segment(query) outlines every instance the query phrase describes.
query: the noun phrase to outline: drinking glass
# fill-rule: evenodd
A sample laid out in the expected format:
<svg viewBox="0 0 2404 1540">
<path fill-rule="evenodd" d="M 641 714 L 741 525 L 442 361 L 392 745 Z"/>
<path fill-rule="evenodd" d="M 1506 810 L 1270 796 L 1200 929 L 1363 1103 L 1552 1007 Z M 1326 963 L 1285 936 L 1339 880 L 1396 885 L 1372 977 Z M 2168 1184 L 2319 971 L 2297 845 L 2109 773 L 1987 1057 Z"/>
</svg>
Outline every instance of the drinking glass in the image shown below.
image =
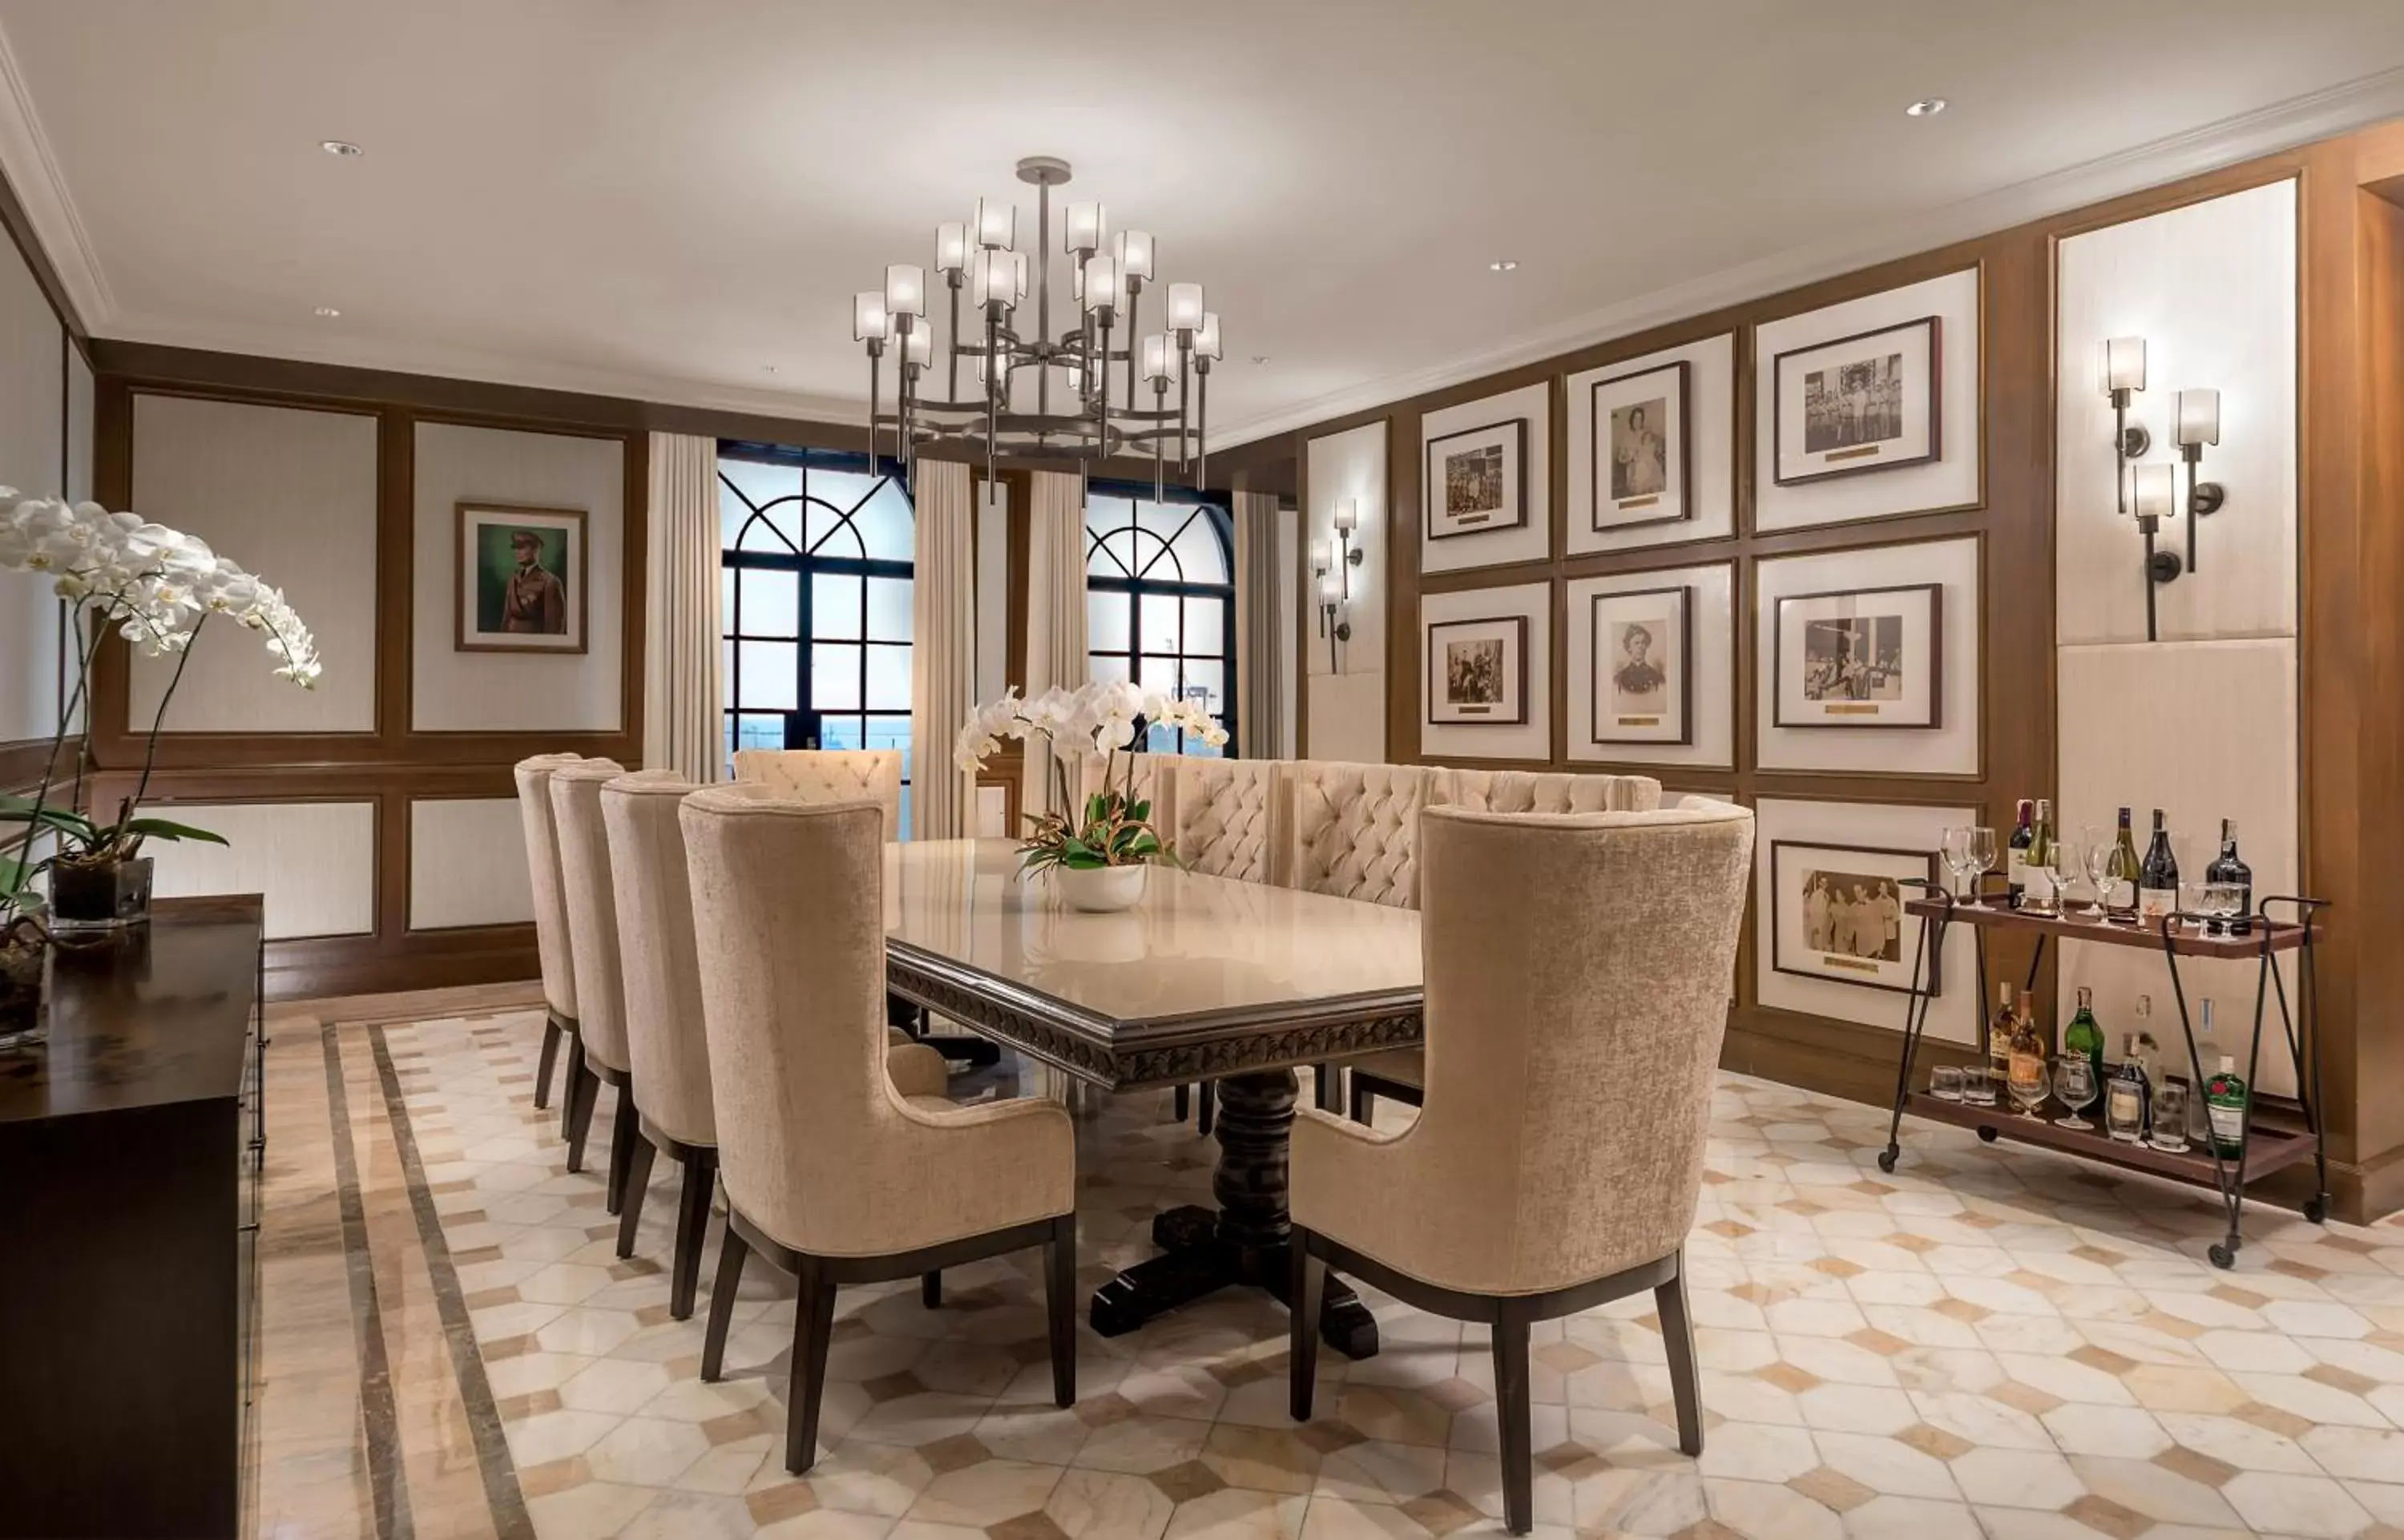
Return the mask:
<svg viewBox="0 0 2404 1540">
<path fill-rule="evenodd" d="M 1939 1067 L 1933 1070 L 1929 1093 L 1936 1099 L 1958 1102 L 1963 1099 L 1963 1071 L 1958 1067 Z"/>
<path fill-rule="evenodd" d="M 2054 1086 L 2056 1094 L 2069 1110 L 2068 1115 L 2054 1120 L 2059 1127 L 2075 1129 L 2091 1129 L 2095 1126 L 2078 1114 L 2096 1100 L 2100 1091 L 2091 1060 L 2082 1054 L 2065 1054 L 2056 1059 L 2054 1067 Z"/>
<path fill-rule="evenodd" d="M 2246 889 L 2243 884 L 2214 882 L 2204 885 L 2201 909 L 2206 917 L 2205 931 L 2210 934 L 2224 935 L 2230 933 L 2230 922 L 2242 915 Z"/>
<path fill-rule="evenodd" d="M 2184 1152 L 2187 1147 L 2186 1135 L 2189 1092 L 2187 1083 L 2179 1080 L 2166 1080 L 2152 1092 L 2152 1128 L 2149 1141 L 2153 1148 L 2169 1153 Z"/>
<path fill-rule="evenodd" d="M 2043 1120 L 2040 1110 L 2050 1095 L 2049 1077 L 2046 1072 L 2044 1064 L 2039 1063 L 2037 1075 L 2032 1083 L 2024 1084 L 2016 1077 L 2007 1077 L 2006 1086 L 2011 1099 L 2020 1116 L 2034 1120 Z"/>
<path fill-rule="evenodd" d="M 1969 907 L 1983 909 L 1992 907 L 1984 901 L 1982 888 L 1984 875 L 1995 868 L 1998 853 L 1996 833 L 1992 827 L 1973 827 L 1969 832 L 1969 853 L 1976 873 Z"/>
<path fill-rule="evenodd" d="M 1949 826 L 1941 832 L 1940 857 L 1953 880 L 1953 890 L 1956 897 L 1961 897 L 1965 884 L 1976 868 L 1970 853 L 1972 831 L 1969 826 Z"/>
<path fill-rule="evenodd" d="M 1997 1097 L 1994 1073 L 1989 1066 L 1972 1065 L 1963 1069 L 1963 1101 L 1967 1104 L 1982 1106 L 1994 1106 Z"/>
<path fill-rule="evenodd" d="M 2206 885 L 2200 881 L 2181 882 L 2179 889 L 2180 917 L 2185 928 L 2200 932 L 2205 929 L 2205 903 Z"/>
<path fill-rule="evenodd" d="M 2089 824 L 2081 828 L 2077 847 L 2080 864 L 2090 888 L 2090 899 L 2086 917 L 2100 922 L 2107 917 L 2106 898 L 2111 859 L 2117 845 L 2117 831 Z"/>
</svg>

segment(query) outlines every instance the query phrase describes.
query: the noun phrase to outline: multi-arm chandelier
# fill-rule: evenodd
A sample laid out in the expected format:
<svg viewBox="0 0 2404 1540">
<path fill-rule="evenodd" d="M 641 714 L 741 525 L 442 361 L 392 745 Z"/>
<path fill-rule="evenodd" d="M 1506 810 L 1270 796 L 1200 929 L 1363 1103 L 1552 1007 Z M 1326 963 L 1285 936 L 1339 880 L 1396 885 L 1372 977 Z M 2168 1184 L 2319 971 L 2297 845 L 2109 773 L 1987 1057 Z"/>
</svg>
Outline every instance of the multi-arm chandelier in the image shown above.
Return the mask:
<svg viewBox="0 0 2404 1540">
<path fill-rule="evenodd" d="M 1052 189 L 1070 181 L 1069 164 L 1055 157 L 1030 157 L 1017 162 L 1017 176 L 1038 188 L 1036 244 L 1031 254 L 1016 249 L 1017 208 L 1011 203 L 979 199 L 971 221 L 938 225 L 934 265 L 949 290 L 949 328 L 943 345 L 943 396 L 934 397 L 927 378 L 938 355 L 924 268 L 912 263 L 888 266 L 883 288 L 855 295 L 853 327 L 869 358 L 871 452 L 892 431 L 896 455 L 906 462 L 929 445 L 958 445 L 981 454 L 989 467 L 1012 457 L 1069 458 L 1088 464 L 1150 447 L 1157 487 L 1170 461 L 1181 469 L 1203 456 L 1209 369 L 1223 355 L 1218 315 L 1206 310 L 1200 283 L 1167 283 L 1165 330 L 1142 335 L 1140 296 L 1155 276 L 1156 246 L 1151 234 L 1134 229 L 1110 233 L 1100 203 L 1070 203 L 1062 229 L 1076 313 L 1071 323 L 1055 333 L 1049 278 L 1053 223 Z M 900 363 L 892 410 L 880 399 L 880 366 L 889 348 Z M 961 376 L 965 361 L 974 388 L 963 397 Z M 1138 409 L 1139 383 L 1149 386 L 1149 404 Z M 1118 405 L 1112 402 L 1114 379 L 1124 381 Z M 1027 326 L 1030 282 L 1033 291 L 1032 327 Z"/>
</svg>

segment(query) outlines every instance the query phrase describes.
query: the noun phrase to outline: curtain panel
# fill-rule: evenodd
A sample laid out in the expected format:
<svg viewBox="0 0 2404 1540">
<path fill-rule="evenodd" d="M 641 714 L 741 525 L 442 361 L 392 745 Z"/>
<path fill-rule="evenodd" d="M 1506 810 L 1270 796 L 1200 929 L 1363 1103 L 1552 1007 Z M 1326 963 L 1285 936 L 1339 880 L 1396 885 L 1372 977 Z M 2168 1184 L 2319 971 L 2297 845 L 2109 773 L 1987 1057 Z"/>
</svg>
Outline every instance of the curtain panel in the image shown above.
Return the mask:
<svg viewBox="0 0 2404 1540">
<path fill-rule="evenodd" d="M 717 440 L 699 436 L 652 432 L 649 443 L 645 680 L 642 763 L 647 767 L 669 769 L 700 785 L 723 779 L 720 518 L 718 506 Z"/>
<path fill-rule="evenodd" d="M 1286 747 L 1281 743 L 1287 665 L 1279 643 L 1282 628 L 1279 591 L 1279 500 L 1274 494 L 1236 492 L 1231 511 L 1235 536 L 1237 694 L 1237 737 L 1244 758 L 1285 758 Z"/>
<path fill-rule="evenodd" d="M 1055 686 L 1073 690 L 1087 681 L 1090 666 L 1087 653 L 1085 585 L 1086 548 L 1083 479 L 1072 474 L 1037 470 L 1031 478 L 1027 603 L 1026 695 L 1032 698 Z M 1021 812 L 1032 814 L 1055 808 L 1057 800 L 1050 767 L 1030 743 L 1022 783 Z"/>
<path fill-rule="evenodd" d="M 912 656 L 913 833 L 916 839 L 958 838 L 971 832 L 974 774 L 958 769 L 952 759 L 953 742 L 974 705 L 975 581 L 971 471 L 965 462 L 921 459 L 914 463 L 915 549 L 913 652 Z"/>
</svg>

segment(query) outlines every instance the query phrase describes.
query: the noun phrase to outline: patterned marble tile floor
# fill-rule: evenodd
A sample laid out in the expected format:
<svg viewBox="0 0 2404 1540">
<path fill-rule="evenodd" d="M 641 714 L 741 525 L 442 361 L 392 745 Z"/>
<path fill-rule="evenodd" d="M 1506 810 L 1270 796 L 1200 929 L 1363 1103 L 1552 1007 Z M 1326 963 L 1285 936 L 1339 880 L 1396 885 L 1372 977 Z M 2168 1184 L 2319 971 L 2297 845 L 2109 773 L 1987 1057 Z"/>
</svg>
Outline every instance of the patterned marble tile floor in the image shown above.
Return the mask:
<svg viewBox="0 0 2404 1540">
<path fill-rule="evenodd" d="M 828 1540 L 1391 1540 L 1501 1532 L 1492 1376 L 1484 1336 L 1371 1295 L 1389 1346 L 1365 1364 L 1324 1354 L 1318 1420 L 1297 1428 L 1285 1414 L 1283 1314 L 1262 1295 L 1226 1295 L 1113 1341 L 1080 1327 L 1080 1404 L 1050 1406 L 1040 1293 L 1029 1266 L 996 1261 L 948 1275 L 944 1308 L 926 1312 L 910 1286 L 846 1290 L 839 1304 L 818 1467 L 796 1480 L 781 1465 L 790 1285 L 756 1267 L 745 1285 L 721 1384 L 697 1381 L 702 1321 L 669 1322 L 664 1271 L 677 1169 L 661 1162 L 635 1260 L 616 1259 L 597 1168 L 565 1176 L 553 1114 L 530 1107 L 539 1015 L 458 998 L 372 1022 L 279 1010 L 271 1051 L 262 1389 L 257 1415 L 255 1533 L 263 1536 L 824 1537 Z M 1759 1081 L 1724 1075 L 1690 1266 L 1708 1433 L 1698 1462 L 1675 1451 L 1658 1326 L 1642 1298 L 1540 1328 L 1533 1367 L 1538 1533 L 1801 1540 L 2074 1540 L 2265 1535 L 2404 1537 L 2404 1228 L 2320 1228 L 2259 1210 L 2233 1274 L 2204 1264 L 2215 1212 L 2184 1190 L 1918 1125 L 1895 1175 L 1876 1171 L 1880 1113 Z M 1081 1284 L 1146 1254 L 1153 1212 L 1206 1195 L 1211 1150 L 1151 1095 L 1107 1101 L 1081 1122 Z"/>
</svg>

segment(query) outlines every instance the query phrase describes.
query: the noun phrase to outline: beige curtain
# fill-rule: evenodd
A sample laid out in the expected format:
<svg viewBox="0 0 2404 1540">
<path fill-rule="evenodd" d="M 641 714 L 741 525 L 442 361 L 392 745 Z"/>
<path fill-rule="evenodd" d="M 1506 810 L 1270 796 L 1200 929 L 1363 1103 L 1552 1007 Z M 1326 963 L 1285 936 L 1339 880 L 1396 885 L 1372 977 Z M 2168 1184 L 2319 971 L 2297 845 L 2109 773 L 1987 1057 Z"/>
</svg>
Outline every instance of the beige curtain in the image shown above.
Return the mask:
<svg viewBox="0 0 2404 1540">
<path fill-rule="evenodd" d="M 1237 492 L 1233 497 L 1237 691 L 1236 734 L 1242 757 L 1260 759 L 1285 757 L 1281 735 L 1286 667 L 1279 642 L 1281 632 L 1278 563 L 1279 500 L 1274 494 Z"/>
<path fill-rule="evenodd" d="M 913 469 L 915 524 L 912 676 L 913 838 L 955 839 L 970 833 L 974 775 L 957 770 L 951 757 L 953 741 L 973 707 L 975 598 L 971 473 L 963 461 L 918 460 Z"/>
<path fill-rule="evenodd" d="M 1089 678 L 1086 635 L 1084 515 L 1081 477 L 1039 470 L 1032 475 L 1027 608 L 1026 696 L 1036 697 L 1055 685 L 1074 690 Z M 1022 813 L 1039 813 L 1054 806 L 1053 778 L 1041 752 L 1029 752 L 1022 786 Z"/>
<path fill-rule="evenodd" d="M 650 435 L 643 763 L 705 785 L 723 779 L 720 519 L 717 491 L 717 441 L 708 437 L 654 432 Z"/>
</svg>

